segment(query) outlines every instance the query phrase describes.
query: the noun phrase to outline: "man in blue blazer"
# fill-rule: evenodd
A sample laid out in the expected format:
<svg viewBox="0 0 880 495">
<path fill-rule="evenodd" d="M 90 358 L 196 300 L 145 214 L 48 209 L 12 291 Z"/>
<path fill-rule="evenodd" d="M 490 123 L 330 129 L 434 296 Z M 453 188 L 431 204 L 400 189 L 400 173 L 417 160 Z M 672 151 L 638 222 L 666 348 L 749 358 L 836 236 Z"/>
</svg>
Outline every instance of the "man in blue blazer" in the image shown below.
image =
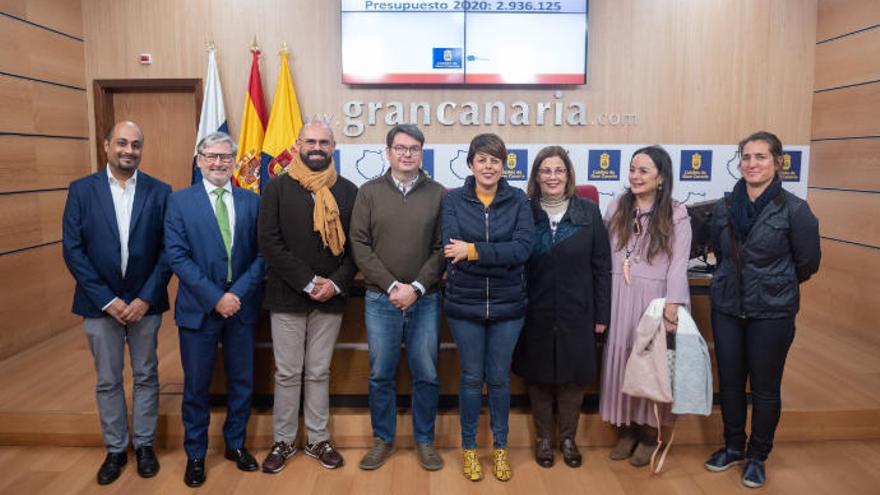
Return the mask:
<svg viewBox="0 0 880 495">
<path fill-rule="evenodd" d="M 226 447 L 225 458 L 235 461 L 240 470 L 251 471 L 258 469 L 257 462 L 245 447 L 246 426 L 250 415 L 253 380 L 254 335 L 261 309 L 262 283 L 265 273 L 265 266 L 257 245 L 257 222 L 260 198 L 252 192 L 232 186 L 230 180 L 235 162 L 236 143 L 227 133 L 217 132 L 206 136 L 197 144 L 198 162 L 203 178 L 201 182 L 171 195 L 165 222 L 166 252 L 170 266 L 180 281 L 175 307 L 175 320 L 179 328 L 181 358 L 185 379 L 182 412 L 185 433 L 184 446 L 188 459 L 184 479 L 188 486 L 199 486 L 205 482 L 205 460 L 210 416 L 209 392 L 218 344 L 222 344 L 223 357 L 227 384 L 227 415 L 223 430 Z"/>
<path fill-rule="evenodd" d="M 162 315 L 168 308 L 167 284 L 171 274 L 163 255 L 163 226 L 166 202 L 171 192 L 170 186 L 139 171 L 144 139 L 140 128 L 134 122 L 118 122 L 103 140 L 107 161 L 106 168 L 70 184 L 63 219 L 63 255 L 68 268 L 76 281 L 72 312 L 84 317 L 84 325 L 96 368 L 96 395 L 104 442 L 108 453 L 97 475 L 98 484 L 108 484 L 117 479 L 126 463 L 129 442 L 128 417 L 123 382 L 125 344 L 128 343 L 133 375 L 133 442 L 138 462 L 138 473 L 143 477 L 152 477 L 159 471 L 159 464 L 152 447 L 157 425 L 159 393 L 156 346 Z"/>
</svg>

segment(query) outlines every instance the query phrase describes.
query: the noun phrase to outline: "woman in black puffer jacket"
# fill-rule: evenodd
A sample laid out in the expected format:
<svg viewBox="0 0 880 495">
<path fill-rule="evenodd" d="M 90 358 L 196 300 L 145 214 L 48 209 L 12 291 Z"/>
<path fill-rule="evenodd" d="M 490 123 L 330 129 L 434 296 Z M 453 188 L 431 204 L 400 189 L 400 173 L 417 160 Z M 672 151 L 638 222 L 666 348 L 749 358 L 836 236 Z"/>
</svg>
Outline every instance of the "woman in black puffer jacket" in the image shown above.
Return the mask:
<svg viewBox="0 0 880 495">
<path fill-rule="evenodd" d="M 761 487 L 765 481 L 764 462 L 770 453 L 781 410 L 780 389 L 785 360 L 795 332 L 795 317 L 799 308 L 799 286 L 818 270 L 820 259 L 818 222 L 805 201 L 784 190 L 778 174 L 784 163 L 782 144 L 776 136 L 767 132 L 757 132 L 744 139 L 739 146 L 741 179 L 737 182 L 731 194 L 717 203 L 711 223 L 713 247 L 718 263 L 711 286 L 712 322 L 718 369 L 725 444 L 706 461 L 705 466 L 709 471 L 722 471 L 745 461 L 741 482 L 748 487 Z M 751 387 L 752 409 L 751 433 L 747 446 L 745 428 L 747 409 L 745 386 L 747 378 Z"/>
<path fill-rule="evenodd" d="M 491 428 L 493 435 L 493 473 L 498 480 L 507 481 L 512 476 L 507 447 L 510 365 L 513 351 L 523 325 L 527 302 L 524 266 L 530 255 L 534 234 L 534 225 L 527 197 L 523 191 L 509 185 L 501 175 L 508 158 L 505 143 L 495 134 L 480 134 L 472 140 L 466 161 L 474 174 L 467 178 L 463 187 L 451 191 L 444 199 L 442 209 L 442 230 L 445 256 L 448 260 L 444 305 L 448 323 L 460 354 L 461 372 L 459 394 L 464 476 L 473 481 L 482 479 L 482 470 L 476 450 L 476 436 L 480 413 L 483 384 L 487 382 Z"/>
</svg>

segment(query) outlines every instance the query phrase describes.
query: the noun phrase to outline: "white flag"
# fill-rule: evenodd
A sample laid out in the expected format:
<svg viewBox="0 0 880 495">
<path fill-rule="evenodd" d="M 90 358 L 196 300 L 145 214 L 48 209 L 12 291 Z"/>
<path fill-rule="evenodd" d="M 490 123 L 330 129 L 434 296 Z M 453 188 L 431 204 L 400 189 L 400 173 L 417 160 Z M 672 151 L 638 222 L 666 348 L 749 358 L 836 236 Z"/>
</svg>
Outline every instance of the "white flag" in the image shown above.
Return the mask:
<svg viewBox="0 0 880 495">
<path fill-rule="evenodd" d="M 192 166 L 192 184 L 202 181 L 201 173 L 196 164 L 198 142 L 207 135 L 217 131 L 228 132 L 228 127 L 216 58 L 214 46 L 208 49 L 208 67 L 205 82 L 205 88 L 194 152 Z"/>
</svg>

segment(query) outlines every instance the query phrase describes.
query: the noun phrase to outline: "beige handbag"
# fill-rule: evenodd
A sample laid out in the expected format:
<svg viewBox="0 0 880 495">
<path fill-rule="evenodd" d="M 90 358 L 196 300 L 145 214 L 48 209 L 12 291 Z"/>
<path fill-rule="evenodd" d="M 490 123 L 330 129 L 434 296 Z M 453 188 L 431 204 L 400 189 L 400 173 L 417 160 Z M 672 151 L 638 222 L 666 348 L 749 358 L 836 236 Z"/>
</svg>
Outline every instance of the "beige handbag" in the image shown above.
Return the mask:
<svg viewBox="0 0 880 495">
<path fill-rule="evenodd" d="M 654 411 L 657 427 L 657 447 L 652 455 L 650 469 L 653 474 L 658 474 L 661 470 L 667 454 L 674 438 L 675 428 L 673 427 L 669 440 L 664 445 L 659 417 L 658 403 L 673 403 L 672 384 L 672 372 L 674 368 L 674 351 L 667 351 L 666 333 L 663 323 L 663 311 L 665 299 L 659 298 L 652 300 L 639 322 L 633 347 L 625 368 L 622 392 L 630 396 L 648 399 L 654 402 Z M 655 467 L 655 458 L 662 447 L 663 451 Z"/>
</svg>

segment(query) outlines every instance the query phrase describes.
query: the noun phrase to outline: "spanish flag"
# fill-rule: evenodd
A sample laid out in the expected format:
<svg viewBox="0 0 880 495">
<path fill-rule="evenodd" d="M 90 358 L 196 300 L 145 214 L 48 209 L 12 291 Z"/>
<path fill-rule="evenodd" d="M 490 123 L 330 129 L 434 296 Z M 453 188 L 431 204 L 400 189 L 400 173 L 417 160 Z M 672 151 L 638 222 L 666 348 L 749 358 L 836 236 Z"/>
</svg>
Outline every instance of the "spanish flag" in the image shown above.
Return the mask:
<svg viewBox="0 0 880 495">
<path fill-rule="evenodd" d="M 259 61 L 260 50 L 254 46 L 251 50 L 253 57 L 243 109 L 241 129 L 239 137 L 234 178 L 238 186 L 259 193 L 260 189 L 260 180 L 261 156 L 267 119 L 259 69 Z"/>
<path fill-rule="evenodd" d="M 303 124 L 295 90 L 290 75 L 287 49 L 283 48 L 280 53 L 281 59 L 281 67 L 275 91 L 271 114 L 262 148 L 262 167 L 260 177 L 261 183 L 265 183 L 270 178 L 285 172 L 292 160 L 292 153 L 296 152 L 294 148 L 295 142 Z"/>
</svg>

